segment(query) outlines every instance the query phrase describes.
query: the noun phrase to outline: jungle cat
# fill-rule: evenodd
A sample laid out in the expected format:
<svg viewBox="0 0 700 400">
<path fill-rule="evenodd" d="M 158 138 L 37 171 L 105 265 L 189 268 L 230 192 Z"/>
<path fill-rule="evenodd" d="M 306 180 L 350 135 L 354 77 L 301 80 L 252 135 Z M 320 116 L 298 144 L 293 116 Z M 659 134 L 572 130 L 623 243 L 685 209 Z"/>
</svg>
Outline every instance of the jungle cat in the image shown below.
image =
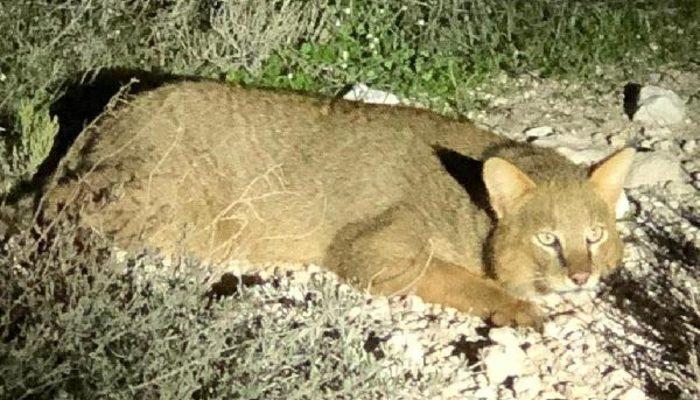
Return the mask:
<svg viewBox="0 0 700 400">
<path fill-rule="evenodd" d="M 241 88 L 214 82 L 184 82 L 143 93 L 106 112 L 78 138 L 61 163 L 44 198 L 46 216 L 55 215 L 65 204 L 79 207 L 83 222 L 127 249 L 146 245 L 166 253 L 188 252 L 215 263 L 236 258 L 264 264 L 275 262 L 315 263 L 329 269 L 356 286 L 383 295 L 414 293 L 428 301 L 491 319 L 497 324 L 540 325 L 543 316 L 530 299 L 542 293 L 590 288 L 618 265 L 623 249 L 615 227 L 614 207 L 635 150 L 623 149 L 590 168 L 577 166 L 551 150 L 515 143 L 463 121 L 412 108 L 362 104 L 273 91 Z M 483 162 L 483 176 L 491 211 L 478 206 L 437 157 L 439 147 Z"/>
</svg>

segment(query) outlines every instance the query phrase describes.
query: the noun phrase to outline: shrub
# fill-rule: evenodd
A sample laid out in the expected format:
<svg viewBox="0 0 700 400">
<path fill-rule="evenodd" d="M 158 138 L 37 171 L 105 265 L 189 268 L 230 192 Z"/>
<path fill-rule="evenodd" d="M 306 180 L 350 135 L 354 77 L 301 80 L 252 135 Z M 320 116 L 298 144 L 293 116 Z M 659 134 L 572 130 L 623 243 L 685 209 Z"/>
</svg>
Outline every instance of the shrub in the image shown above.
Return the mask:
<svg viewBox="0 0 700 400">
<path fill-rule="evenodd" d="M 311 280 L 308 294 L 298 299 L 283 298 L 285 291 L 270 290 L 277 280 L 266 282 L 252 275 L 240 280 L 230 275 L 227 290 L 234 296 L 216 300 L 204 285 L 207 269 L 193 261 L 181 260 L 170 267 L 156 256 L 144 253 L 120 259 L 104 242 L 85 231 L 77 230 L 67 222 L 60 225 L 43 241 L 26 234 L 14 236 L 5 243 L 0 254 L 0 398 L 24 399 L 83 398 L 147 399 L 156 398 L 203 398 L 280 399 L 316 398 L 320 395 L 337 398 L 380 398 L 387 393 L 406 393 L 400 382 L 384 373 L 384 364 L 362 348 L 368 333 L 362 324 L 351 324 L 346 317 L 351 307 L 361 305 L 364 298 L 356 292 L 339 290 L 335 285 L 324 284 L 323 278 Z"/>
</svg>

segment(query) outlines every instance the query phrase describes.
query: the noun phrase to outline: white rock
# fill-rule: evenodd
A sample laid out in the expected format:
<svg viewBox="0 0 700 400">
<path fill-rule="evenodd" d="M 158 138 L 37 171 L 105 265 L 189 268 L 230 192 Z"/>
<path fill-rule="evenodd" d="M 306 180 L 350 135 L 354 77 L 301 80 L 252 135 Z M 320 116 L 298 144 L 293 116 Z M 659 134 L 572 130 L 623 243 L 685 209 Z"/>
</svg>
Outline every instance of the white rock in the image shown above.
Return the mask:
<svg viewBox="0 0 700 400">
<path fill-rule="evenodd" d="M 516 378 L 513 383 L 513 388 L 517 395 L 517 399 L 532 399 L 536 398 L 538 394 L 542 389 L 542 384 L 541 379 L 537 376 L 532 375 L 528 376 L 520 377 Z"/>
<path fill-rule="evenodd" d="M 383 296 L 377 296 L 372 299 L 367 310 L 372 317 L 373 318 L 379 320 L 388 320 L 391 316 L 391 308 L 387 297 Z"/>
<path fill-rule="evenodd" d="M 631 388 L 624 393 L 620 396 L 620 400 L 644 400 L 647 398 L 644 392 L 641 390 L 637 388 Z"/>
<path fill-rule="evenodd" d="M 451 329 L 458 335 L 463 335 L 468 338 L 477 338 L 478 336 L 476 332 L 476 328 L 475 324 L 468 321 L 464 321 L 457 324 Z"/>
<path fill-rule="evenodd" d="M 556 147 L 556 151 L 576 164 L 590 165 L 606 157 L 610 152 L 608 146 L 598 146 L 586 148 L 574 148 L 562 146 Z"/>
<path fill-rule="evenodd" d="M 400 99 L 394 94 L 374 89 L 372 89 L 361 83 L 354 86 L 351 90 L 347 92 L 343 98 L 347 100 L 365 102 L 363 103 L 377 104 L 396 105 L 401 103 Z"/>
<path fill-rule="evenodd" d="M 596 394 L 591 386 L 585 385 L 572 385 L 567 391 L 567 397 L 571 398 L 582 399 L 591 399 L 596 398 Z"/>
<path fill-rule="evenodd" d="M 417 335 L 409 332 L 394 332 L 387 342 L 387 344 L 389 351 L 395 354 L 402 354 L 412 366 L 421 365 L 423 364 L 425 352 Z"/>
<path fill-rule="evenodd" d="M 523 350 L 518 347 L 507 347 L 500 345 L 496 345 L 485 349 L 483 356 L 484 364 L 486 368 L 486 374 L 491 384 L 498 384 L 502 382 L 509 376 L 520 376 L 524 369 L 526 360 L 526 356 Z"/>
<path fill-rule="evenodd" d="M 347 318 L 351 321 L 355 320 L 356 319 L 361 315 L 363 314 L 363 310 L 362 307 L 357 306 L 353 306 L 347 313 Z"/>
<path fill-rule="evenodd" d="M 548 321 L 544 323 L 543 332 L 543 336 L 556 339 L 563 339 L 563 336 L 565 333 L 562 327 L 557 321 Z"/>
<path fill-rule="evenodd" d="M 685 114 L 685 105 L 683 101 L 677 94 L 670 90 L 654 86 L 645 86 L 640 90 L 638 102 L 638 108 L 633 117 L 634 120 L 647 124 L 662 125 L 671 125 L 683 121 Z"/>
<path fill-rule="evenodd" d="M 630 211 L 631 207 L 630 203 L 627 197 L 624 192 L 622 192 L 616 204 L 616 210 L 615 208 L 616 217 L 617 219 L 621 219 Z"/>
<path fill-rule="evenodd" d="M 476 390 L 473 394 L 474 398 L 480 400 L 493 400 L 498 399 L 498 393 L 496 389 L 490 386 L 485 386 L 487 387 L 482 387 Z"/>
<path fill-rule="evenodd" d="M 296 283 L 303 285 L 308 285 L 309 282 L 311 278 L 311 273 L 307 270 L 297 270 L 299 271 L 294 271 L 292 275 L 292 280 Z"/>
<path fill-rule="evenodd" d="M 320 266 L 313 264 L 309 264 L 306 268 L 306 270 L 310 273 L 314 274 L 315 273 L 319 273 L 324 272 L 324 268 L 323 270 Z"/>
<path fill-rule="evenodd" d="M 409 295 L 406 300 L 407 308 L 416 313 L 422 313 L 426 311 L 427 307 L 426 305 L 421 298 L 415 295 Z"/>
<path fill-rule="evenodd" d="M 524 132 L 527 138 L 539 138 L 549 136 L 554 133 L 554 129 L 549 126 L 541 126 L 539 127 L 527 128 Z"/>
<path fill-rule="evenodd" d="M 548 347 L 540 343 L 536 343 L 527 348 L 526 353 L 530 359 L 535 360 L 539 362 L 550 359 L 554 357 L 554 355 Z"/>
<path fill-rule="evenodd" d="M 543 147 L 554 148 L 560 154 L 577 164 L 581 164 L 590 165 L 604 158 L 610 154 L 611 150 L 608 145 L 594 145 L 590 138 L 584 138 L 574 135 L 555 135 L 539 138 L 533 141 L 535 145 Z"/>
<path fill-rule="evenodd" d="M 661 151 L 636 153 L 634 160 L 627 177 L 625 185 L 626 188 L 632 188 L 647 185 L 651 185 L 662 182 L 683 180 L 684 173 L 677 158 L 669 153 Z"/>
<path fill-rule="evenodd" d="M 491 329 L 489 333 L 489 337 L 493 342 L 507 346 L 519 346 L 520 342 L 516 335 L 516 333 L 514 329 L 510 327 L 502 327 L 500 328 L 495 328 Z"/>
<path fill-rule="evenodd" d="M 555 391 L 549 391 L 541 393 L 539 398 L 543 400 L 564 400 L 565 398 L 559 393 Z"/>
<path fill-rule="evenodd" d="M 698 140 L 694 139 L 688 139 L 690 140 L 686 140 L 683 142 L 681 147 L 684 152 L 691 153 L 696 152 L 694 151 L 698 149 Z"/>
<path fill-rule="evenodd" d="M 623 385 L 628 384 L 632 380 L 632 376 L 628 372 L 623 369 L 617 369 L 606 375 L 605 381 L 611 385 Z"/>
</svg>

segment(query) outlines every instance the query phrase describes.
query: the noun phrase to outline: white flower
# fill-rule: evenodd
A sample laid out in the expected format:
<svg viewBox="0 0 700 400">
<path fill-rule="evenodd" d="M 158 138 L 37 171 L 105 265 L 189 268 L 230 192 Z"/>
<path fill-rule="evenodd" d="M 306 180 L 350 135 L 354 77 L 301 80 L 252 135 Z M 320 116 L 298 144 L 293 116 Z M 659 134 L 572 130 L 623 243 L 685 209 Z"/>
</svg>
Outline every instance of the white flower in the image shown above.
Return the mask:
<svg viewBox="0 0 700 400">
<path fill-rule="evenodd" d="M 349 55 L 348 51 L 344 50 L 343 52 L 342 50 L 341 56 L 343 60 L 347 60 L 349 56 Z"/>
<path fill-rule="evenodd" d="M 417 21 L 417 23 L 419 26 L 423 26 L 425 25 L 425 21 L 422 19 L 421 19 Z"/>
</svg>

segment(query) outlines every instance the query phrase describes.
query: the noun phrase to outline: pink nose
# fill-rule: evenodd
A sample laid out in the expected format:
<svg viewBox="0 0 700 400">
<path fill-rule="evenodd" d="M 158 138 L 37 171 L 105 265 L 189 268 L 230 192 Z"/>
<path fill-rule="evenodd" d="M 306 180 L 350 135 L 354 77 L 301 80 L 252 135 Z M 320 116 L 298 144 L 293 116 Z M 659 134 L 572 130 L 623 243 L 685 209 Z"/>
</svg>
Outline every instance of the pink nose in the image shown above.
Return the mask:
<svg viewBox="0 0 700 400">
<path fill-rule="evenodd" d="M 590 276 L 590 273 L 586 272 L 578 272 L 571 275 L 570 278 L 574 283 L 580 286 L 586 283 Z"/>
</svg>

